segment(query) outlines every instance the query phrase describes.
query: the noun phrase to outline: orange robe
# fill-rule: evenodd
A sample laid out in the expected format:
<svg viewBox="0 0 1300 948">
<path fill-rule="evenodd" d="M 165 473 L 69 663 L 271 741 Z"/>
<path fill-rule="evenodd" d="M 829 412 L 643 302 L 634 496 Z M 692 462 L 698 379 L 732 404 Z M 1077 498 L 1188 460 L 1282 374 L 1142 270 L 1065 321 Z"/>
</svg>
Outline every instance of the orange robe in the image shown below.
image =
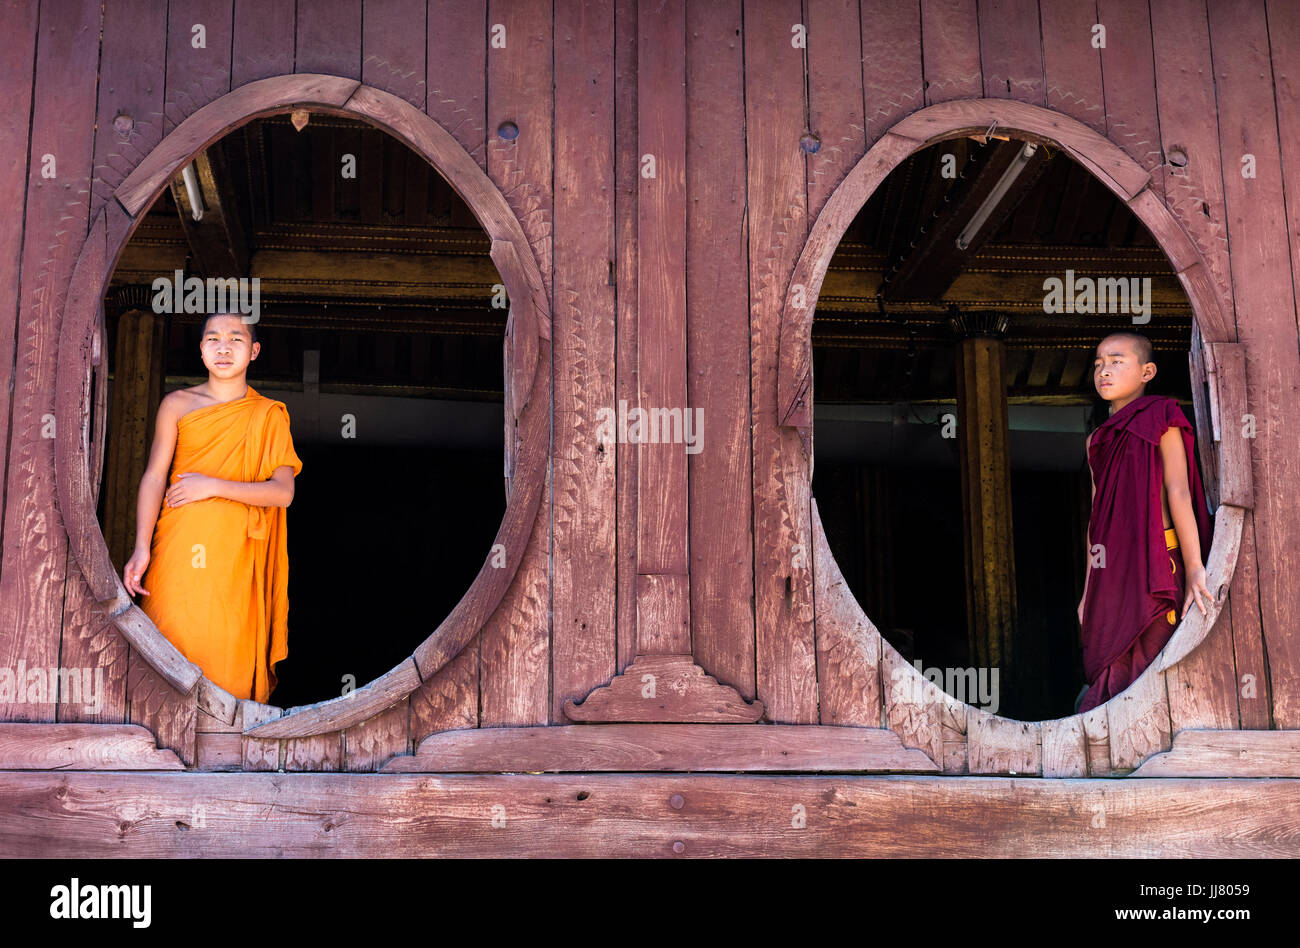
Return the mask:
<svg viewBox="0 0 1300 948">
<path fill-rule="evenodd" d="M 287 657 L 288 571 L 286 508 L 253 506 L 219 496 L 171 507 L 164 503 L 155 527 L 141 607 L 161 632 L 213 682 L 238 698 L 267 701 L 277 681 L 273 666 Z M 170 483 L 175 483 L 180 473 L 195 472 L 222 479 L 247 482 L 266 481 L 282 464 L 291 466 L 296 477 L 303 465 L 294 450 L 286 405 L 261 395 L 249 386 L 245 397 L 195 410 L 180 417 Z"/>
</svg>

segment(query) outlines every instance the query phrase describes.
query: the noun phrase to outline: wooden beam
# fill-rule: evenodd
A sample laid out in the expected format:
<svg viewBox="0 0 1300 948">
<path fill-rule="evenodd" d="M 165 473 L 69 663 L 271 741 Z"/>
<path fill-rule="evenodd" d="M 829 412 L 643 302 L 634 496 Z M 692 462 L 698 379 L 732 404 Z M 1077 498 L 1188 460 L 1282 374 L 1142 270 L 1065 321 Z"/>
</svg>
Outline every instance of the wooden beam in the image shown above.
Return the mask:
<svg viewBox="0 0 1300 948">
<path fill-rule="evenodd" d="M 929 221 L 923 236 L 918 239 L 884 289 L 885 300 L 928 299 L 941 299 L 964 267 L 969 266 L 975 255 L 1032 189 L 1050 162 L 1045 146 L 1038 146 L 1017 173 L 1012 170 L 1020 163 L 1021 151 L 1030 146 L 1018 140 L 987 146 L 972 158 L 977 164 L 969 180 L 955 181 L 945 208 Z M 987 201 L 993 207 L 984 223 L 970 238 L 967 246 L 960 248 L 957 239 Z M 998 193 L 999 184 L 1009 172 L 1017 175 L 1007 190 Z"/>
<path fill-rule="evenodd" d="M 381 769 L 386 772 L 595 772 L 604 771 L 779 772 L 802 771 L 839 772 L 938 772 L 938 767 L 922 751 L 905 749 L 896 734 L 883 728 L 781 725 L 673 724 L 604 724 L 524 728 L 489 728 L 443 732 L 424 739 L 414 756 L 396 757 Z"/>
<path fill-rule="evenodd" d="M 184 770 L 184 765 L 174 752 L 158 748 L 153 734 L 146 727 L 135 725 L 0 723 L 0 770 Z"/>
<path fill-rule="evenodd" d="M 1300 731 L 1183 730 L 1174 735 L 1171 750 L 1149 758 L 1132 773 L 1131 777 L 1300 777 Z"/>
<path fill-rule="evenodd" d="M 0 773 L 0 857 L 97 858 L 354 855 L 363 857 L 604 856 L 756 856 L 1005 858 L 1010 857 L 1293 857 L 1300 834 L 1300 780 L 1038 780 L 1006 777 L 671 775 L 431 775 L 186 773 L 148 775 L 103 773 Z M 203 807 L 203 831 L 188 832 L 197 805 Z M 1213 819 L 1206 819 L 1207 801 L 1213 801 Z"/>
</svg>

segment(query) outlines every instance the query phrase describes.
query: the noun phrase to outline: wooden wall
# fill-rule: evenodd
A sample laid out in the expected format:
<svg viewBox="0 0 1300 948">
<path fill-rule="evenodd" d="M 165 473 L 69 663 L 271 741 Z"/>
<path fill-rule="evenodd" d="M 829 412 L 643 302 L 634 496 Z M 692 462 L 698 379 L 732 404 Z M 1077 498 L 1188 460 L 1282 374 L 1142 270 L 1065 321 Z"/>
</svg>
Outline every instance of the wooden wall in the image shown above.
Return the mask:
<svg viewBox="0 0 1300 948">
<path fill-rule="evenodd" d="M 782 298 L 811 225 L 840 180 L 891 125 L 926 105 L 967 97 L 1007 98 L 1060 111 L 1103 133 L 1154 175 L 1154 186 L 1198 246 L 1246 353 L 1249 403 L 1259 422 L 1251 450 L 1257 504 L 1246 520 L 1228 614 L 1204 645 L 1170 675 L 1172 727 L 1300 729 L 1300 450 L 1300 376 L 1294 282 L 1300 264 L 1300 6 L 1283 0 L 1099 0 L 1095 7 L 1070 0 L 686 0 L 593 2 L 570 0 L 127 0 L 1 0 L 0 81 L 9 105 L 0 124 L 0 358 L 0 440 L 4 458 L 0 598 L 0 666 L 100 665 L 109 689 L 99 722 L 143 722 L 192 747 L 195 728 L 214 749 L 237 739 L 185 704 L 131 651 L 94 604 L 70 554 L 55 498 L 52 419 L 61 307 L 92 216 L 142 157 L 191 112 L 246 82 L 284 73 L 321 72 L 359 79 L 419 106 L 451 132 L 503 192 L 533 247 L 552 303 L 554 414 L 551 474 L 521 570 L 497 613 L 458 657 L 388 712 L 338 734 L 289 741 L 262 764 L 300 769 L 372 769 L 436 729 L 563 723 L 562 702 L 582 698 L 630 663 L 638 637 L 683 636 L 709 674 L 764 703 L 773 722 L 830 723 L 820 690 L 808 457 L 795 430 L 777 426 L 776 365 Z M 677 460 L 598 440 L 596 411 L 639 396 L 704 408 L 704 451 Z M 53 705 L 0 705 L 0 721 L 54 720 Z M 659 190 L 647 190 L 639 157 L 657 151 Z M 504 25 L 507 49 L 491 48 L 489 28 Z M 1162 163 L 1175 145 L 1189 156 L 1183 168 Z M 191 46 L 192 24 L 206 26 L 206 48 Z M 82 708 L 59 705 L 59 720 L 85 719 Z M 1106 48 L 1091 45 L 1094 21 L 1106 26 Z M 793 26 L 807 25 L 807 48 L 792 44 Z M 135 119 L 129 135 L 113 128 L 119 112 Z M 513 142 L 496 134 L 505 121 L 521 129 Z M 1254 155 L 1256 177 L 1242 177 L 1243 156 Z M 818 151 L 800 149 L 807 132 L 821 139 Z"/>
</svg>

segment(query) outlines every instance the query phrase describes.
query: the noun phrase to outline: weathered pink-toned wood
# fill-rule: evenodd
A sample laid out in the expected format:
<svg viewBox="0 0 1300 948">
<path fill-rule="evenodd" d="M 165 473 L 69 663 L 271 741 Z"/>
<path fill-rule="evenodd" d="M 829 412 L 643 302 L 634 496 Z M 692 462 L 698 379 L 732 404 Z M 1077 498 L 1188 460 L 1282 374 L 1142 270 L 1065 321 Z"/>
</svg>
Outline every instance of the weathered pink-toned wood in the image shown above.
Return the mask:
<svg viewBox="0 0 1300 948">
<path fill-rule="evenodd" d="M 444 666 L 431 678 L 423 682 L 409 697 L 408 747 L 412 747 L 420 740 L 433 733 L 451 729 L 477 727 L 479 718 L 478 700 L 479 638 L 476 636 L 462 652 Z"/>
<path fill-rule="evenodd" d="M 327 3 L 299 3 L 296 24 L 296 51 L 294 71 L 300 73 L 323 73 L 360 80 L 362 73 L 361 61 L 363 29 L 362 0 L 333 0 Z"/>
<path fill-rule="evenodd" d="M 235 6 L 231 74 L 232 88 L 257 80 L 293 72 L 296 40 L 296 0 L 261 0 L 255 4 L 237 2 Z"/>
<path fill-rule="evenodd" d="M 980 96 L 983 92 L 977 7 L 975 0 L 921 0 L 921 29 L 925 84 L 925 101 L 927 105 L 949 100 Z"/>
<path fill-rule="evenodd" d="M 813 624 L 810 506 L 811 458 L 798 432 L 778 426 L 777 367 L 784 295 L 807 232 L 805 165 L 797 145 L 804 126 L 802 51 L 791 46 L 790 27 L 801 20 L 798 2 L 751 2 L 744 4 L 746 141 L 749 220 L 751 401 L 757 689 L 771 719 L 779 723 L 815 723 L 817 719 L 816 657 Z"/>
<path fill-rule="evenodd" d="M 1171 750 L 1148 759 L 1129 777 L 1216 777 L 1283 778 L 1300 776 L 1300 731 L 1249 731 L 1204 729 L 1180 731 L 1174 735 Z"/>
<path fill-rule="evenodd" d="M 0 352 L 5 356 L 0 400 L 8 443 L 4 508 L 0 513 L 0 630 L 0 667 L 15 669 L 21 659 L 30 668 L 58 667 L 68 547 L 56 508 L 54 480 L 55 459 L 56 347 L 68 283 L 87 229 L 93 145 L 99 10 L 86 5 L 64 4 L 46 11 L 38 26 L 17 10 L 13 28 L 25 25 L 36 40 L 30 146 L 25 162 L 26 198 L 10 178 L 8 231 L 21 217 L 22 257 L 6 259 L 6 296 L 17 300 L 17 329 L 10 317 Z M 55 705 L 0 702 L 0 720 L 55 720 Z M 82 378 L 65 381 L 70 396 L 80 403 Z M 32 71 L 31 56 L 15 47 L 13 57 Z M 21 101 L 28 83 L 20 79 L 14 87 Z M 74 423 L 63 435 L 74 439 L 81 425 Z M 10 130 L 18 141 L 29 141 L 25 131 Z M 6 51 L 17 40 L 5 37 Z"/>
<path fill-rule="evenodd" d="M 289 708 L 286 716 L 255 726 L 246 723 L 246 734 L 260 739 L 303 737 L 337 731 L 360 723 L 390 707 L 419 686 L 421 680 L 413 659 L 406 659 L 392 670 L 369 683 L 343 696 L 308 706 Z"/>
<path fill-rule="evenodd" d="M 496 728 L 441 733 L 423 741 L 413 756 L 396 757 L 380 769 L 386 772 L 473 772 L 724 771 L 769 772 L 773 771 L 938 772 L 938 768 L 923 752 L 904 749 L 895 733 L 879 728 L 770 725 L 662 724 L 609 724 L 535 728 Z"/>
<path fill-rule="evenodd" d="M 1106 129 L 1100 51 L 1091 44 L 1091 30 L 1096 21 L 1095 7 L 1069 0 L 1039 0 L 1046 98 L 1047 108 L 1066 113 L 1104 135 Z"/>
<path fill-rule="evenodd" d="M 1103 705 L 1107 714 L 1111 766 L 1118 771 L 1132 770 L 1152 754 L 1163 752 L 1170 747 L 1171 729 L 1166 684 L 1166 673 L 1158 670 L 1158 663 L 1153 663 L 1132 685 Z"/>
<path fill-rule="evenodd" d="M 878 630 L 864 613 L 845 580 L 829 548 L 820 514 L 814 499 L 812 517 L 814 542 L 815 614 L 821 724 L 881 727 L 883 720 L 879 656 L 882 642 Z"/>
<path fill-rule="evenodd" d="M 694 723 L 752 723 L 764 716 L 763 702 L 747 702 L 732 688 L 721 684 L 697 665 L 689 655 L 641 654 L 626 670 L 608 684 L 596 689 L 580 703 L 570 700 L 565 703 L 564 711 L 569 720 L 587 722 Z"/>
<path fill-rule="evenodd" d="M 1106 777 L 1113 774 L 1114 768 L 1110 761 L 1109 719 L 1106 705 L 1101 705 L 1080 716 L 1082 720 L 1086 745 L 1088 777 Z"/>
<path fill-rule="evenodd" d="M 196 752 L 195 769 L 202 771 L 242 771 L 243 762 L 242 739 L 238 733 L 223 733 L 198 731 L 196 735 Z"/>
<path fill-rule="evenodd" d="M 362 10 L 362 50 L 361 79 L 363 83 L 399 96 L 419 108 L 424 109 L 426 104 L 427 4 L 422 0 L 365 0 Z"/>
<path fill-rule="evenodd" d="M 289 772 L 299 771 L 316 772 L 340 771 L 344 769 L 343 735 L 338 731 L 301 738 L 284 740 L 284 769 Z"/>
<path fill-rule="evenodd" d="M 256 739 L 243 735 L 242 739 L 242 766 L 245 771 L 276 771 L 281 765 L 284 741 Z M 248 700 L 241 700 L 239 713 L 241 722 L 246 730 L 255 729 L 258 725 L 279 719 L 282 709 Z"/>
<path fill-rule="evenodd" d="M 406 754 L 408 750 L 409 698 L 405 698 L 390 708 L 343 732 L 344 765 L 348 771 L 374 771 L 380 769 L 385 762 L 396 755 Z"/>
<path fill-rule="evenodd" d="M 181 770 L 185 767 L 175 753 L 158 747 L 148 728 L 131 725 L 0 723 L 0 770 Z"/>
<path fill-rule="evenodd" d="M 902 117 L 926 104 L 922 75 L 921 20 L 920 4 L 916 2 L 899 3 L 894 0 L 860 0 L 862 74 L 865 109 L 865 140 L 869 146 Z"/>
<path fill-rule="evenodd" d="M 293 856 L 348 855 L 391 858 L 435 856 L 663 856 L 948 857 L 1294 857 L 1300 829 L 1300 793 L 1292 780 L 1179 779 L 1106 781 L 1042 780 L 1003 777 L 690 775 L 684 774 L 473 775 L 469 776 L 326 774 L 210 774 L 0 773 L 0 810 L 10 815 L 0 827 L 0 856 L 40 858 Z M 191 824 L 198 806 L 204 822 L 203 832 L 187 832 L 175 823 Z"/>
<path fill-rule="evenodd" d="M 427 7 L 427 54 L 426 111 L 455 137 L 483 169 L 487 171 L 485 114 L 488 40 L 486 0 L 429 0 Z"/>
<path fill-rule="evenodd" d="M 570 131 L 555 140 L 555 398 L 552 602 L 553 628 L 551 646 L 554 673 L 549 720 L 563 722 L 563 700 L 580 698 L 616 674 L 616 433 L 603 424 L 607 412 L 617 413 L 615 392 L 616 291 L 611 276 L 614 247 L 615 172 L 612 116 L 614 99 L 614 10 L 575 0 L 560 0 L 555 7 L 555 124 Z"/>
<path fill-rule="evenodd" d="M 1041 768 L 1043 777 L 1056 778 L 1079 778 L 1088 776 L 1088 754 L 1086 734 L 1081 714 L 1069 717 L 1041 722 L 1039 729 L 1041 750 Z"/>
<path fill-rule="evenodd" d="M 1159 197 L 1164 195 L 1163 179 L 1157 171 L 1162 161 L 1160 129 L 1157 111 L 1155 74 L 1152 53 L 1152 29 L 1147 6 L 1116 0 L 1097 0 L 1097 21 L 1105 27 L 1105 46 L 1101 50 L 1102 72 L 1107 124 L 1105 133 L 1153 177 L 1152 187 Z M 1092 42 L 1091 31 L 1085 39 Z"/>
<path fill-rule="evenodd" d="M 721 4 L 688 3 L 686 28 L 687 114 L 686 168 L 689 205 L 686 263 L 688 406 L 701 411 L 705 426 L 699 452 L 689 456 L 690 647 L 699 665 L 751 701 L 755 695 L 751 442 L 750 437 L 748 267 L 746 255 L 746 171 L 743 151 L 713 147 L 719 135 L 739 141 L 744 137 L 743 49 L 740 2 Z"/>
<path fill-rule="evenodd" d="M 808 47 L 807 81 L 810 130 L 818 139 L 818 149 L 806 156 L 808 216 L 814 219 L 835 187 L 866 151 L 862 62 L 862 31 L 857 0 L 810 0 L 807 7 Z"/>
<path fill-rule="evenodd" d="M 234 0 L 170 0 L 167 7 L 166 28 L 167 40 L 165 90 L 163 110 L 162 134 L 167 135 L 196 110 L 229 92 L 231 88 L 231 56 Z"/>
<path fill-rule="evenodd" d="M 195 689 L 184 694 L 176 689 L 148 662 L 134 648 L 128 654 L 126 684 L 128 722 L 148 727 L 157 738 L 158 745 L 176 752 L 186 765 L 193 765 L 197 711 Z"/>
<path fill-rule="evenodd" d="M 504 27 L 506 47 L 488 49 L 488 174 L 501 191 L 530 244 L 540 272 L 540 292 L 549 318 L 552 279 L 553 67 L 553 28 L 550 3 L 528 2 L 488 3 L 488 23 Z M 524 476 L 532 481 L 527 491 L 540 490 L 536 522 L 531 522 L 521 564 L 509 589 L 482 631 L 480 690 L 483 725 L 523 725 L 547 723 L 550 715 L 549 606 L 548 561 L 551 547 L 552 491 L 549 478 L 534 470 Z M 521 427 L 534 426 L 525 438 L 550 443 L 549 417 L 521 421 Z M 544 390 L 547 404 L 530 404 L 524 415 L 549 415 L 551 389 L 549 375 Z M 549 369 L 551 353 L 546 345 L 539 352 L 538 374 Z M 517 127 L 517 138 L 503 138 L 498 132 L 507 122 Z M 419 663 L 426 677 L 439 666 Z"/>
<path fill-rule="evenodd" d="M 882 639 L 880 665 L 886 726 L 900 736 L 904 746 L 919 748 L 948 771 L 950 766 L 963 773 L 968 762 L 965 754 L 968 705 L 954 699 L 926 678 L 913 666 L 907 663 L 890 644 Z"/>
<path fill-rule="evenodd" d="M 985 97 L 1010 98 L 1036 105 L 1045 105 L 1044 60 L 1039 22 L 1040 14 L 1038 0 L 985 0 L 978 5 L 980 59 Z M 1082 33 L 1077 40 L 1083 42 Z"/>
<path fill-rule="evenodd" d="M 1251 412 L 1256 416 L 1256 434 L 1251 443 L 1254 483 L 1267 486 L 1259 492 L 1252 515 L 1262 632 L 1271 686 L 1273 727 L 1300 729 L 1300 587 L 1293 581 L 1300 567 L 1300 529 L 1294 499 L 1282 485 L 1293 483 L 1300 468 L 1300 422 L 1294 409 L 1295 382 L 1300 377 L 1295 292 L 1291 276 L 1285 202 L 1277 119 L 1282 104 L 1275 100 L 1269 51 L 1270 30 L 1263 7 L 1255 3 L 1228 2 L 1209 5 L 1208 10 L 1219 125 L 1234 296 L 1240 342 L 1244 345 Z M 1245 155 L 1253 156 L 1257 177 L 1243 177 Z"/>
<path fill-rule="evenodd" d="M 969 706 L 966 710 L 967 764 L 969 774 L 1002 774 L 1039 775 L 1042 771 L 1040 725 L 1036 722 L 1023 722 L 1000 717 Z"/>
<path fill-rule="evenodd" d="M 239 702 L 234 696 L 205 678 L 201 678 L 198 682 L 196 701 L 201 717 L 207 717 L 220 723 L 224 729 L 243 730 L 238 725 L 238 716 Z"/>
</svg>

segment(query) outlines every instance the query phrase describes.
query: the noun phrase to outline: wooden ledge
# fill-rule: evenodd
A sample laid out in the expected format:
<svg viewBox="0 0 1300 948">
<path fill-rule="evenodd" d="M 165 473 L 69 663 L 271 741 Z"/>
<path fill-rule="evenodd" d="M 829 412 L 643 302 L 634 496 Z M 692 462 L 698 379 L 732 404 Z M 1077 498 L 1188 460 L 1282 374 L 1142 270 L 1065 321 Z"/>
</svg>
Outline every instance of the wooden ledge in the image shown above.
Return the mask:
<svg viewBox="0 0 1300 948">
<path fill-rule="evenodd" d="M 611 724 L 455 730 L 434 734 L 421 742 L 415 755 L 396 756 L 381 769 L 385 772 L 440 772 L 519 773 L 570 772 L 770 772 L 938 773 L 941 768 L 922 751 L 903 747 L 897 735 L 886 729 L 789 725 L 679 724 L 623 724 Z"/>
<path fill-rule="evenodd" d="M 1183 730 L 1174 735 L 1171 749 L 1148 759 L 1125 779 L 1144 777 L 1257 777 L 1291 778 L 1300 777 L 1300 731 Z"/>
<path fill-rule="evenodd" d="M 159 748 L 150 729 L 137 725 L 70 723 L 0 723 L 0 770 L 100 770 L 123 771 L 154 770 L 184 770 L 184 764 L 173 751 Z"/>
</svg>

